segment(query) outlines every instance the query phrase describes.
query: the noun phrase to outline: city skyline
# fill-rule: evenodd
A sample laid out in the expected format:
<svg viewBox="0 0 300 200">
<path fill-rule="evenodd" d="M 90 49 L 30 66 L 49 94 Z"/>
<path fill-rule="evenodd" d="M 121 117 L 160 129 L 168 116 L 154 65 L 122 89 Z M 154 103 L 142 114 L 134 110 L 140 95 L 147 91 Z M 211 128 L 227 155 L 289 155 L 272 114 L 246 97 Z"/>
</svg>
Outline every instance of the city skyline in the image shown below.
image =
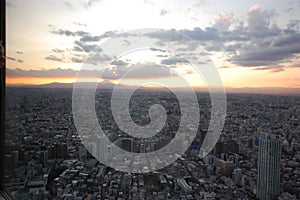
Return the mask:
<svg viewBox="0 0 300 200">
<path fill-rule="evenodd" d="M 130 105 L 130 114 L 135 123 L 143 126 L 149 122 L 147 114 L 149 106 L 159 102 L 166 110 L 168 114 L 165 125 L 154 137 L 142 138 L 137 138 L 124 132 L 117 124 L 110 109 L 112 90 L 104 89 L 98 90 L 95 100 L 96 115 L 102 128 L 111 144 L 107 144 L 106 140 L 101 140 L 99 146 L 97 138 L 83 137 L 79 135 L 72 116 L 72 88 L 66 89 L 7 87 L 7 125 L 5 143 L 4 165 L 5 173 L 5 186 L 17 200 L 25 197 L 32 199 L 63 199 L 67 198 L 78 199 L 92 198 L 97 199 L 117 198 L 122 199 L 230 199 L 255 199 L 258 194 L 258 190 L 264 183 L 259 178 L 268 178 L 279 191 L 278 198 L 282 200 L 295 200 L 300 198 L 299 181 L 299 166 L 300 158 L 299 133 L 299 96 L 260 95 L 256 94 L 227 94 L 228 109 L 226 120 L 218 141 L 210 153 L 204 157 L 198 156 L 208 136 L 207 131 L 211 120 L 210 97 L 208 93 L 197 92 L 199 106 L 202 117 L 197 130 L 197 135 L 182 155 L 178 155 L 178 159 L 173 163 L 158 170 L 146 173 L 130 173 L 124 172 L 132 166 L 142 169 L 147 167 L 152 168 L 154 163 L 142 157 L 143 154 L 159 150 L 163 148 L 171 142 L 178 133 L 178 127 L 182 118 L 181 110 L 177 99 L 172 92 L 138 90 L 132 97 Z M 267 139 L 263 142 L 262 133 L 272 134 L 276 138 L 274 142 Z M 176 143 L 177 148 L 184 147 L 190 138 L 181 137 L 182 142 Z M 137 153 L 132 160 L 130 155 L 121 153 L 120 149 Z M 173 155 L 172 148 L 164 153 L 164 155 Z M 91 127 L 86 127 L 86 135 L 91 131 Z M 118 146 L 119 150 L 112 148 L 112 144 Z M 278 184 L 278 174 L 280 170 L 280 184 Z M 112 162 L 119 167 L 111 167 Z M 191 128 L 189 123 L 186 128 Z"/>
</svg>

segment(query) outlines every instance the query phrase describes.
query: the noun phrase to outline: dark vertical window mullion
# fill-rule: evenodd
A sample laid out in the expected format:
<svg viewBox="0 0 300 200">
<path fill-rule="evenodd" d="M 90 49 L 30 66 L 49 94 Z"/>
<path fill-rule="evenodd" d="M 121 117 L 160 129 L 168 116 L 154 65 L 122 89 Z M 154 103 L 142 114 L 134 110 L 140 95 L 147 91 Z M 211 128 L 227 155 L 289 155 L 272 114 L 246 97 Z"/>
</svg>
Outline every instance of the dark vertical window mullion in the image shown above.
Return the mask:
<svg viewBox="0 0 300 200">
<path fill-rule="evenodd" d="M 0 124 L 1 122 L 0 137 L 0 164 L 1 162 L 0 171 L 0 180 L 1 178 L 0 189 L 3 190 L 4 188 L 4 156 L 3 158 L 4 152 L 4 143 L 5 123 L 5 65 L 4 63 L 4 67 L 1 67 L 0 72 L 0 90 L 1 96 L 0 101 L 1 113 Z M 5 0 L 0 0 L 0 39 L 5 49 L 6 45 L 6 14 L 5 9 L 6 5 Z"/>
</svg>

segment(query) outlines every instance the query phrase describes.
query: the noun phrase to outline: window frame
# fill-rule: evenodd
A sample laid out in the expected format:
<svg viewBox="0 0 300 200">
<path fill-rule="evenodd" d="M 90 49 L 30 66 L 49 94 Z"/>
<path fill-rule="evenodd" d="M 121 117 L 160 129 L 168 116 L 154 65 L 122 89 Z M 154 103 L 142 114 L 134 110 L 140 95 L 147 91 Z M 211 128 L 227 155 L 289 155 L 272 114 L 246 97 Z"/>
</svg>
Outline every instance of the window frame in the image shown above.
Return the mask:
<svg viewBox="0 0 300 200">
<path fill-rule="evenodd" d="M 5 101 L 5 89 L 6 91 L 5 84 L 6 71 L 5 68 L 6 64 L 4 60 L 4 66 L 0 68 L 0 199 L 13 199 L 13 198 L 9 192 L 5 189 L 4 184 L 4 156 L 5 146 L 4 148 L 5 140 L 5 110 L 6 106 Z M 6 48 L 6 2 L 5 0 L 1 0 L 0 3 L 0 39 L 4 48 L 5 50 Z M 4 57 L 6 54 L 4 50 L 4 52 Z"/>
</svg>

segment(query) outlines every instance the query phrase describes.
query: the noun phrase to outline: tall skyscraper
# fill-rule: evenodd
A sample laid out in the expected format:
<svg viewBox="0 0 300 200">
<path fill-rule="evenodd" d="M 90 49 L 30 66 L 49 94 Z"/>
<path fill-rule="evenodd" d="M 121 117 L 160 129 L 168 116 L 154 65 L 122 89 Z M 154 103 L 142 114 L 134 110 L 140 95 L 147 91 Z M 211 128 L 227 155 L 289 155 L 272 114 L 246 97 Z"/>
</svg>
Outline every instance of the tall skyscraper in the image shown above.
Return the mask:
<svg viewBox="0 0 300 200">
<path fill-rule="evenodd" d="M 280 193 L 280 169 L 281 147 L 281 143 L 280 139 L 278 135 L 270 134 L 262 134 L 259 140 L 259 145 L 258 166 L 257 189 L 257 198 L 264 200 L 269 200 L 276 199 Z"/>
</svg>

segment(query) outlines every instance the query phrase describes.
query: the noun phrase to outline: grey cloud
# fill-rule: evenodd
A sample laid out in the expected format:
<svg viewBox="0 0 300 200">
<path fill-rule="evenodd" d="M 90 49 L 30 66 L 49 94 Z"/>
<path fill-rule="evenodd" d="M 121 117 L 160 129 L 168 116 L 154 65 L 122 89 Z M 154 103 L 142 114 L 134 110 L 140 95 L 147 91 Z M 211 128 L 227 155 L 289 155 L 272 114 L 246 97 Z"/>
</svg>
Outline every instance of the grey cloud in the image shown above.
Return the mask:
<svg viewBox="0 0 300 200">
<path fill-rule="evenodd" d="M 296 63 L 294 63 L 289 66 L 290 67 L 296 67 L 294 68 L 300 67 L 300 62 Z"/>
<path fill-rule="evenodd" d="M 114 67 L 109 69 L 106 69 L 102 75 L 102 78 L 109 79 L 120 79 L 124 74 L 127 78 L 134 79 L 158 78 L 165 77 L 171 77 L 176 76 L 171 70 L 170 68 L 162 65 L 160 65 L 153 63 L 147 63 L 145 64 L 137 64 L 129 66 L 118 67 Z"/>
<path fill-rule="evenodd" d="M 179 41 L 183 39 L 183 37 L 178 34 L 175 29 L 171 29 L 171 30 L 160 31 L 149 33 L 148 33 L 145 35 L 151 38 L 156 38 L 160 40 L 162 42 L 164 42 Z"/>
<path fill-rule="evenodd" d="M 76 57 L 72 57 L 71 60 L 72 62 L 77 63 L 83 63 L 84 61 L 84 59 Z"/>
<path fill-rule="evenodd" d="M 60 30 L 55 30 L 51 31 L 51 33 L 60 35 L 71 36 L 84 36 L 89 35 L 89 33 L 84 31 L 79 31 L 73 32 L 69 30 L 68 30 L 58 29 Z"/>
<path fill-rule="evenodd" d="M 54 55 L 50 55 L 44 58 L 47 60 L 50 60 L 55 61 L 62 62 L 62 59 L 57 57 Z"/>
<path fill-rule="evenodd" d="M 287 29 L 290 30 L 296 31 L 299 30 L 300 26 L 300 20 L 290 20 L 287 26 Z"/>
<path fill-rule="evenodd" d="M 110 37 L 115 35 L 117 34 L 113 31 L 109 31 L 105 32 L 102 36 L 103 37 Z"/>
<path fill-rule="evenodd" d="M 270 10 L 265 10 L 261 11 L 260 9 L 254 9 L 256 10 L 251 10 L 248 14 L 248 18 L 247 23 L 248 21 L 248 27 L 249 31 L 254 32 L 259 32 L 267 30 L 270 27 L 272 18 L 277 14 L 274 11 Z"/>
<path fill-rule="evenodd" d="M 156 38 L 160 40 L 160 42 L 170 42 L 175 41 L 183 43 L 186 42 L 190 41 L 189 39 L 179 34 L 180 33 L 200 42 L 203 46 L 213 46 L 212 43 L 217 43 L 217 41 L 220 45 L 220 42 L 224 43 L 230 41 L 246 41 L 248 40 L 246 35 L 244 34 L 239 33 L 245 30 L 240 30 L 236 33 L 227 31 L 222 32 L 217 29 L 213 27 L 208 27 L 204 29 L 204 30 L 198 27 L 197 27 L 192 30 L 186 29 L 177 31 L 173 29 L 169 30 L 156 32 L 148 33 L 147 36 L 151 38 Z M 190 51 L 192 47 L 193 46 L 190 47 Z"/>
<path fill-rule="evenodd" d="M 215 28 L 222 31 L 228 30 L 228 28 L 229 28 L 231 24 L 231 20 L 229 14 L 225 12 L 221 12 L 217 17 L 214 25 L 212 26 Z"/>
<path fill-rule="evenodd" d="M 99 36 L 95 36 L 85 35 L 87 36 L 82 36 L 84 37 L 80 38 L 80 41 L 85 42 L 95 42 L 100 41 L 101 37 Z"/>
<path fill-rule="evenodd" d="M 84 36 L 90 33 L 83 31 L 77 31 L 73 33 L 75 34 L 73 35 L 78 36 Z"/>
<path fill-rule="evenodd" d="M 152 51 L 157 51 L 162 52 L 166 52 L 166 50 L 157 48 L 153 48 L 153 47 L 149 49 Z"/>
<path fill-rule="evenodd" d="M 52 49 L 53 52 L 57 53 L 61 53 L 65 52 L 65 50 L 59 49 L 55 48 L 57 49 Z"/>
<path fill-rule="evenodd" d="M 224 44 L 222 42 L 218 42 L 210 41 L 211 42 L 206 42 L 204 45 L 206 50 L 211 51 L 220 51 L 224 49 Z"/>
<path fill-rule="evenodd" d="M 89 44 L 84 44 L 84 42 L 76 40 L 74 43 L 83 50 L 83 51 L 88 53 L 94 51 L 100 52 L 102 51 L 101 48 L 98 47 L 98 49 L 96 44 L 87 45 Z M 77 50 L 79 50 L 78 47 Z"/>
<path fill-rule="evenodd" d="M 226 69 L 231 67 L 227 66 L 224 65 L 224 66 L 217 67 L 220 69 Z"/>
<path fill-rule="evenodd" d="M 256 9 L 250 10 L 247 17 L 247 26 L 245 27 L 243 26 L 238 28 L 242 28 L 241 32 L 249 38 L 256 38 L 254 37 L 263 38 L 267 38 L 267 37 L 279 35 L 281 31 L 275 23 L 275 16 L 277 16 L 277 13 L 273 10 L 262 10 L 258 8 Z"/>
<path fill-rule="evenodd" d="M 55 69 L 46 69 L 28 70 L 24 70 L 19 68 L 13 69 L 11 69 L 7 68 L 6 71 L 7 76 L 14 77 L 41 77 L 50 78 L 76 77 L 76 76 L 78 72 L 77 70 L 69 69 L 53 68 Z M 82 73 L 83 77 L 95 77 L 95 74 L 100 72 L 102 71 L 96 70 L 81 70 L 81 75 Z"/>
<path fill-rule="evenodd" d="M 96 3 L 102 1 L 100 0 L 88 0 L 87 4 L 86 5 L 87 8 L 95 4 Z"/>
<path fill-rule="evenodd" d="M 85 59 L 85 63 L 87 63 L 95 65 L 103 65 L 104 62 L 107 62 L 112 60 L 113 59 L 109 56 L 105 54 L 93 53 L 91 54 Z"/>
<path fill-rule="evenodd" d="M 208 52 L 203 51 L 198 53 L 197 54 L 197 55 L 204 56 L 208 56 L 212 55 L 212 54 Z"/>
<path fill-rule="evenodd" d="M 92 36 L 89 34 L 83 35 L 80 39 L 80 41 L 85 42 L 97 42 L 104 38 L 110 37 L 116 35 L 116 33 L 112 31 L 108 31 L 103 34 L 99 36 Z"/>
<path fill-rule="evenodd" d="M 226 23 L 222 29 L 215 24 L 204 29 L 199 28 L 179 30 L 172 29 L 159 31 L 146 34 L 149 38 L 159 39 L 156 44 L 163 47 L 168 42 L 174 42 L 174 47 L 176 51 L 182 51 L 194 56 L 195 44 L 185 37 L 176 32 L 179 32 L 190 37 L 201 45 L 206 50 L 226 53 L 228 57 L 228 61 L 235 65 L 249 67 L 268 66 L 276 64 L 280 64 L 287 62 L 291 59 L 297 59 L 296 57 L 300 52 L 300 20 L 291 20 L 286 28 L 280 28 L 275 22 L 276 13 L 271 10 L 260 10 L 259 8 L 250 10 L 247 16 L 246 22 L 241 21 L 237 26 L 232 26 L 232 29 L 227 29 L 231 21 L 227 19 L 227 16 L 222 16 L 219 21 L 225 20 Z M 111 31 L 99 36 L 92 36 L 86 32 L 81 33 L 81 38 L 75 42 L 74 51 L 91 53 L 97 45 L 87 42 L 96 42 L 104 37 L 109 37 L 116 34 L 116 32 Z M 98 55 L 94 55 L 90 58 L 89 62 L 94 64 L 103 61 L 108 61 L 108 56 Z M 169 58 L 162 61 L 161 64 L 171 65 L 184 61 Z M 80 33 L 63 30 L 59 30 L 57 34 L 63 35 L 76 36 Z M 151 48 L 152 51 L 165 52 L 155 48 Z M 157 55 L 157 57 L 164 57 L 164 55 Z M 126 34 L 122 34 L 122 37 L 126 37 Z M 176 50 L 176 44 L 181 44 L 179 45 Z"/>
<path fill-rule="evenodd" d="M 164 16 L 169 13 L 167 10 L 163 9 L 160 11 L 160 16 Z"/>
<path fill-rule="evenodd" d="M 129 64 L 121 60 L 116 60 L 118 61 L 114 61 L 110 64 L 118 66 L 120 67 L 121 66 L 125 66 Z"/>
<path fill-rule="evenodd" d="M 279 47 L 284 47 L 292 45 L 293 47 L 296 44 L 298 47 L 300 44 L 300 33 L 294 33 L 296 34 L 291 34 L 287 36 L 280 37 L 274 41 L 274 46 Z"/>
<path fill-rule="evenodd" d="M 127 40 L 123 40 L 125 46 L 126 45 L 127 46 L 131 44 L 131 42 Z"/>
<path fill-rule="evenodd" d="M 17 59 L 12 57 L 5 57 L 8 59 L 14 61 L 18 60 Z"/>
<path fill-rule="evenodd" d="M 72 23 L 74 23 L 74 25 L 82 26 L 86 27 L 87 25 L 88 24 L 77 22 L 76 21 Z"/>
<path fill-rule="evenodd" d="M 290 13 L 291 12 L 295 9 L 292 8 L 289 8 L 285 10 Z"/>
<path fill-rule="evenodd" d="M 21 63 L 25 62 L 21 59 L 19 59 L 12 57 L 7 56 L 6 58 L 9 60 L 15 61 Z"/>
<path fill-rule="evenodd" d="M 168 55 L 164 55 L 158 54 L 160 55 L 156 55 L 156 57 L 168 57 Z"/>
<path fill-rule="evenodd" d="M 79 52 L 83 52 L 82 48 L 81 48 L 77 46 L 73 47 L 73 50 Z"/>
<path fill-rule="evenodd" d="M 70 57 L 71 62 L 76 63 L 83 63 L 95 65 L 105 66 L 110 62 L 108 61 L 112 61 L 112 58 L 109 56 L 105 54 L 94 52 L 92 53 L 91 53 L 86 56 L 79 55 L 75 54 L 72 54 L 71 59 Z M 114 63 L 117 64 L 122 64 L 120 63 Z"/>
<path fill-rule="evenodd" d="M 241 48 L 242 44 L 238 44 L 234 45 L 226 45 L 223 47 L 223 51 L 226 52 L 227 55 L 230 56 L 235 56 L 238 49 L 239 50 Z"/>
<path fill-rule="evenodd" d="M 207 28 L 203 30 L 200 28 L 195 28 L 192 30 L 185 30 L 179 31 L 187 35 L 193 39 L 199 41 L 224 41 L 225 39 L 220 36 L 219 31 L 215 28 L 211 27 L 207 27 Z"/>
<path fill-rule="evenodd" d="M 275 68 L 268 70 L 273 73 L 285 71 L 284 70 L 283 68 Z"/>
<path fill-rule="evenodd" d="M 180 63 L 188 63 L 188 61 L 182 58 L 176 57 L 170 57 L 172 58 L 165 59 L 161 61 L 161 64 L 168 65 L 174 65 Z"/>
<path fill-rule="evenodd" d="M 70 9 L 73 9 L 73 5 L 70 3 L 66 1 L 63 2 L 64 6 L 65 6 Z"/>
<path fill-rule="evenodd" d="M 273 44 L 272 44 L 266 48 L 256 48 L 258 47 L 248 45 L 242 49 L 238 55 L 236 54 L 232 56 L 229 60 L 231 62 L 237 65 L 248 67 L 257 66 L 268 66 L 268 65 L 286 61 L 287 59 L 294 58 L 296 54 L 300 53 L 300 45 L 298 45 L 300 41 L 299 39 L 295 40 L 291 40 L 283 38 L 283 39 L 278 41 Z M 295 42 L 292 45 L 291 41 Z"/>
<path fill-rule="evenodd" d="M 272 65 L 274 66 L 260 67 L 255 68 L 252 70 L 267 70 L 272 73 L 279 72 L 285 71 L 284 70 L 285 66 L 281 65 Z"/>
</svg>

